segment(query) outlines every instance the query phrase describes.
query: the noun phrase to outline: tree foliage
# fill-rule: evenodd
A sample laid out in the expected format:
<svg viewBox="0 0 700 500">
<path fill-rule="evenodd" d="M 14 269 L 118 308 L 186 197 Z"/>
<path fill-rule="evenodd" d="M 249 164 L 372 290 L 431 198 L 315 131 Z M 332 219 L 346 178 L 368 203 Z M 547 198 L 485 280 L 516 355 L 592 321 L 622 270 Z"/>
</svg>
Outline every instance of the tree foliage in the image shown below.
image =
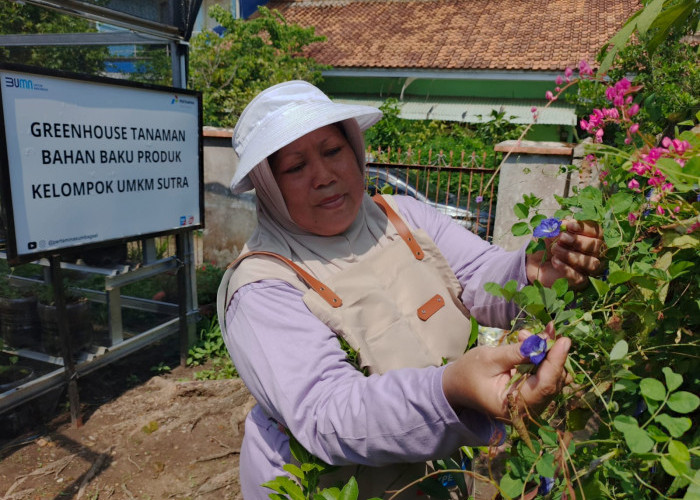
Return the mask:
<svg viewBox="0 0 700 500">
<path fill-rule="evenodd" d="M 57 69 L 88 74 L 98 74 L 103 71 L 105 59 L 107 55 L 107 48 L 98 46 L 23 46 L 19 47 L 0 47 L 0 61 L 5 62 L 18 63 L 52 69 Z M 0 3 L 0 34 L 22 34 L 77 33 L 92 32 L 96 31 L 94 25 L 88 21 L 81 18 L 61 14 L 53 10 L 36 7 L 36 6 L 4 1 Z"/>
<path fill-rule="evenodd" d="M 312 43 L 323 41 L 325 37 L 317 36 L 313 27 L 305 28 L 287 22 L 279 12 L 259 6 L 257 17 L 247 20 L 235 19 L 231 13 L 218 6 L 213 6 L 208 13 L 224 28 L 221 36 L 210 30 L 203 31 L 191 39 L 190 76 L 190 88 L 202 91 L 204 123 L 211 126 L 233 127 L 246 104 L 258 93 L 271 85 L 293 79 L 302 79 L 316 84 L 321 78 L 321 70 L 325 68 L 313 60 L 302 56 L 302 49 Z"/>
<path fill-rule="evenodd" d="M 398 100 L 391 98 L 386 100 L 380 108 L 384 114 L 381 120 L 365 133 L 366 143 L 373 147 L 390 148 L 395 151 L 401 149 L 404 155 L 411 151 L 412 158 L 405 158 L 410 162 L 428 163 L 428 151 L 432 149 L 431 163 L 436 164 L 441 161 L 440 151 L 447 155 L 451 151 L 458 155 L 464 150 L 470 157 L 472 152 L 476 152 L 479 159 L 486 152 L 486 161 L 484 165 L 480 162 L 479 166 L 493 167 L 495 159 L 493 152 L 493 145 L 504 140 L 517 139 L 524 127 L 510 123 L 505 113 L 493 111 L 482 124 L 468 124 L 448 121 L 430 120 L 410 120 L 399 118 L 400 104 Z M 459 166 L 458 156 L 452 164 Z M 421 155 L 420 161 L 416 156 L 420 149 Z"/>
<path fill-rule="evenodd" d="M 695 0 L 653 0 L 643 9 L 636 13 L 601 51 L 598 57 L 601 64 L 599 74 L 605 73 L 613 82 L 625 76 L 631 77 L 635 86 L 642 86 L 635 99 L 641 108 L 637 121 L 641 128 L 652 134 L 670 135 L 677 124 L 692 119 L 700 109 L 700 71 L 699 58 L 700 46 L 687 43 L 687 36 L 697 31 L 700 8 Z M 584 116 L 605 104 L 605 85 L 598 81 L 583 81 L 580 86 L 580 93 L 575 99 L 577 106 L 577 115 Z M 605 143 L 620 143 L 624 136 L 617 127 L 606 131 Z"/>
</svg>

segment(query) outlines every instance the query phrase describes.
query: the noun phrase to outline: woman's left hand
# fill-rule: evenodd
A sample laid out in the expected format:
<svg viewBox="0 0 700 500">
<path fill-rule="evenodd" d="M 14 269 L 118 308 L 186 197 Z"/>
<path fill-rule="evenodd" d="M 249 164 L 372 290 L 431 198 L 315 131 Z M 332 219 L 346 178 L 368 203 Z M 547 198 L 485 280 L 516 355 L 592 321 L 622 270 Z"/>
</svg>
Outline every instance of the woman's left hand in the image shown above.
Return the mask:
<svg viewBox="0 0 700 500">
<path fill-rule="evenodd" d="M 585 287 L 588 282 L 588 276 L 596 274 L 601 269 L 601 255 L 604 245 L 602 230 L 599 224 L 589 221 L 564 220 L 566 230 L 561 232 L 557 238 L 546 239 L 546 250 L 527 255 L 526 270 L 529 282 L 539 281 L 545 286 L 551 286 L 558 278 L 567 278 L 570 287 L 575 289 Z"/>
</svg>

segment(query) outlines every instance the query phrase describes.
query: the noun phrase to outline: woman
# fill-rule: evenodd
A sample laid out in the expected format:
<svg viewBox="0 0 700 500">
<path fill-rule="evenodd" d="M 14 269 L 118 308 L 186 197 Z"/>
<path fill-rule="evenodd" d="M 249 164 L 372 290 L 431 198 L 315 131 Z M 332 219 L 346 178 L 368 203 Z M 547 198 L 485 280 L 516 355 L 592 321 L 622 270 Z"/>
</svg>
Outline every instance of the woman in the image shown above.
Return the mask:
<svg viewBox="0 0 700 500">
<path fill-rule="evenodd" d="M 448 456 L 463 445 L 484 445 L 500 439 L 501 421 L 507 418 L 506 388 L 513 366 L 526 361 L 517 344 L 466 350 L 470 313 L 483 325 L 507 327 L 517 312 L 515 306 L 482 291 L 485 282 L 517 280 L 521 287 L 537 278 L 546 284 L 563 275 L 577 285 L 599 266 L 600 239 L 596 228 L 572 222 L 544 262 L 523 251 L 508 252 L 490 245 L 418 201 L 405 197 L 384 197 L 374 202 L 364 191 L 364 146 L 362 132 L 382 117 L 376 108 L 335 104 L 317 88 L 300 80 L 272 86 L 253 99 L 239 118 L 232 141 L 240 162 L 230 188 L 236 193 L 255 188 L 258 201 L 258 227 L 223 280 L 219 295 L 219 314 L 226 344 L 240 375 L 258 402 L 247 418 L 240 462 L 241 488 L 246 500 L 268 498 L 269 490 L 259 485 L 285 474 L 282 466 L 291 461 L 288 432 L 310 452 L 329 464 L 342 466 L 342 481 L 354 474 L 363 499 L 401 488 L 424 473 L 424 461 Z M 571 341 L 559 337 L 536 373 L 522 387 L 519 400 L 530 408 L 546 404 L 565 382 L 563 366 Z M 371 375 L 366 376 L 350 363 L 337 337 L 344 339 Z M 413 488 L 402 499 L 420 494 Z"/>
</svg>

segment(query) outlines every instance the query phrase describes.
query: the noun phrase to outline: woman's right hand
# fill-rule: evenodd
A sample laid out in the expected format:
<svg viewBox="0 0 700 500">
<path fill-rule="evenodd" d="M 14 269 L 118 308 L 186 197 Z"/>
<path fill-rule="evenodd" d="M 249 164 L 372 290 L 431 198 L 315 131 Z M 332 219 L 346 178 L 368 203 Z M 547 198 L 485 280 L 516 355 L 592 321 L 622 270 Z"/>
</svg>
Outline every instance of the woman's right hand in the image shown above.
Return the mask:
<svg viewBox="0 0 700 500">
<path fill-rule="evenodd" d="M 521 342 L 496 347 L 482 346 L 471 349 L 454 362 L 450 363 L 444 371 L 442 382 L 444 394 L 452 407 L 456 410 L 463 408 L 471 408 L 487 414 L 495 418 L 508 419 L 507 394 L 517 389 L 519 393 L 518 402 L 532 411 L 545 407 L 570 379 L 564 366 L 572 340 L 561 336 L 552 346 L 534 374 L 529 375 L 524 382 L 507 386 L 517 364 L 528 363 L 529 359 L 520 353 L 520 345 L 530 332 L 523 331 L 520 335 Z M 554 339 L 554 330 L 551 322 L 544 331 L 550 338 Z"/>
</svg>

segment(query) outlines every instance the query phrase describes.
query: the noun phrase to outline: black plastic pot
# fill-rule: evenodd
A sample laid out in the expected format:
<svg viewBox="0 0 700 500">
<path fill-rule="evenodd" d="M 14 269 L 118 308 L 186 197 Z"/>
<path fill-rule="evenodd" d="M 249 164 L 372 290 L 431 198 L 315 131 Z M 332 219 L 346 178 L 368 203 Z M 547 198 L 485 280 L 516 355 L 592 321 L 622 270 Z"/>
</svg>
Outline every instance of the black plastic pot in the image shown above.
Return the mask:
<svg viewBox="0 0 700 500">
<path fill-rule="evenodd" d="M 27 348 L 35 350 L 39 349 L 41 341 L 40 334 L 40 327 L 37 312 L 37 298 L 33 296 L 28 297 L 14 298 L 0 297 L 0 334 L 5 343 L 14 348 Z"/>
<path fill-rule="evenodd" d="M 93 332 L 90 311 L 90 303 L 86 300 L 66 304 L 66 314 L 72 350 L 74 355 L 90 346 L 92 342 Z M 54 356 L 62 356 L 61 342 L 57 318 L 57 308 L 52 305 L 47 305 L 40 302 L 37 306 L 38 315 L 41 326 L 41 341 L 44 352 Z"/>
</svg>

